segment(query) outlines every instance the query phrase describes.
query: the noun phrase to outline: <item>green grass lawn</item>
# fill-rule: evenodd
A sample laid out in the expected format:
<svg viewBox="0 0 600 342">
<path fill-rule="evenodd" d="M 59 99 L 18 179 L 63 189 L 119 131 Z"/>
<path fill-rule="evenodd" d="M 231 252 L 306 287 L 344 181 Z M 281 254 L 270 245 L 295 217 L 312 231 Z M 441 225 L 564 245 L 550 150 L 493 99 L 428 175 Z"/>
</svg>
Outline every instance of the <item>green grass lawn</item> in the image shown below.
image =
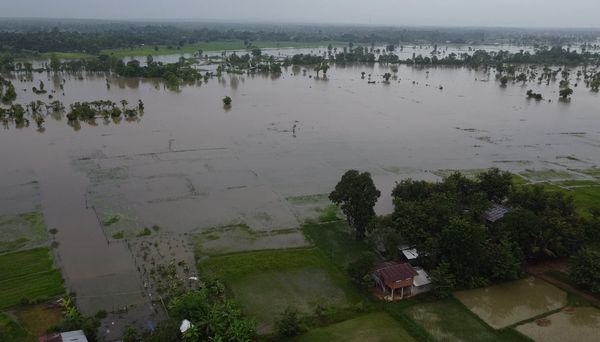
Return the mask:
<svg viewBox="0 0 600 342">
<path fill-rule="evenodd" d="M 404 312 L 414 321 L 421 326 L 437 341 L 512 341 L 527 340 L 513 330 L 508 329 L 504 330 L 494 330 L 469 311 L 459 302 L 453 298 L 440 300 L 414 305 L 404 309 Z"/>
<path fill-rule="evenodd" d="M 8 254 L 0 256 L 0 299 L 0 308 L 10 307 L 15 305 L 21 303 L 22 299 L 35 300 L 50 298 L 64 293 L 63 282 L 60 272 L 54 268 L 50 250 L 46 248 L 38 248 L 30 250 Z"/>
<path fill-rule="evenodd" d="M 296 339 L 296 341 L 318 341 L 363 342 L 380 342 L 415 341 L 400 324 L 385 312 L 375 312 L 326 327 L 314 329 Z"/>
<path fill-rule="evenodd" d="M 272 332 L 273 324 L 287 307 L 296 308 L 303 316 L 313 316 L 315 308 L 319 306 L 332 309 L 347 310 L 364 300 L 345 275 L 330 262 L 317 248 L 303 248 L 300 249 L 275 250 L 233 254 L 209 258 L 200 263 L 200 272 L 213 274 L 224 281 L 236 300 L 238 300 L 244 311 L 257 319 L 259 333 L 265 333 Z"/>
</svg>

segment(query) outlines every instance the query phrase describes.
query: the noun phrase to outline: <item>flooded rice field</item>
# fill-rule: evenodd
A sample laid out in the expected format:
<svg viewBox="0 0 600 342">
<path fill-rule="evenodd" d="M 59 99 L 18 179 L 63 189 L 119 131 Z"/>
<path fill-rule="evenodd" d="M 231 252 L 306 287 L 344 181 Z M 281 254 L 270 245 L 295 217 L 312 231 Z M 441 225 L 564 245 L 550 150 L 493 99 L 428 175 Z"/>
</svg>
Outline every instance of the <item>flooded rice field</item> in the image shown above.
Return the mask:
<svg viewBox="0 0 600 342">
<path fill-rule="evenodd" d="M 380 214 L 393 210 L 389 194 L 395 183 L 403 178 L 436 179 L 446 170 L 497 167 L 514 171 L 555 169 L 561 177 L 589 178 L 575 170 L 592 168 L 600 164 L 600 96 L 580 86 L 569 103 L 558 102 L 558 85 L 514 84 L 502 89 L 491 74 L 460 68 L 414 68 L 402 65 L 389 84 L 380 82 L 388 66 L 376 65 L 333 66 L 326 77 L 314 77 L 314 72 L 290 67 L 277 77 L 258 75 L 226 75 L 198 85 L 183 86 L 177 91 L 168 90 L 157 80 L 117 79 L 100 75 L 71 75 L 35 74 L 33 82 L 13 79 L 20 103 L 49 99 L 30 90 L 42 80 L 64 104 L 105 99 L 135 103 L 140 99 L 145 103 L 145 113 L 139 119 L 119 122 L 101 119 L 70 126 L 60 115 L 46 120 L 43 131 L 32 126 L 18 129 L 11 125 L 0 131 L 0 215 L 14 215 L 41 210 L 48 228 L 55 228 L 56 253 L 70 290 L 75 290 L 85 313 L 129 305 L 150 305 L 139 268 L 134 261 L 141 250 L 128 244 L 130 240 L 168 236 L 182 243 L 194 244 L 175 258 L 191 261 L 194 247 L 206 255 L 253 249 L 306 246 L 307 242 L 297 228 L 308 218 L 316 218 L 327 204 L 327 195 L 344 171 L 354 168 L 370 172 L 383 195 L 376 208 Z M 525 91 L 531 88 L 553 102 L 526 100 Z M 231 96 L 233 103 L 230 109 L 223 108 L 222 97 Z M 374 85 L 360 78 L 363 71 L 377 81 Z M 64 77 L 64 96 L 58 88 Z M 504 320 L 493 323 L 503 327 Z"/>
<path fill-rule="evenodd" d="M 575 341 L 590 342 L 598 340 L 598 333 L 600 330 L 600 310 L 593 307 L 577 307 L 575 308 L 567 308 L 551 315 L 517 327 L 517 330 L 535 341 L 566 341 L 570 340 Z"/>
<path fill-rule="evenodd" d="M 490 326 L 496 329 L 501 329 L 527 319 L 564 307 L 567 303 L 567 293 L 543 281 L 533 277 L 524 279 L 500 284 L 484 288 L 456 292 L 455 295 L 466 307 L 477 315 Z"/>
</svg>

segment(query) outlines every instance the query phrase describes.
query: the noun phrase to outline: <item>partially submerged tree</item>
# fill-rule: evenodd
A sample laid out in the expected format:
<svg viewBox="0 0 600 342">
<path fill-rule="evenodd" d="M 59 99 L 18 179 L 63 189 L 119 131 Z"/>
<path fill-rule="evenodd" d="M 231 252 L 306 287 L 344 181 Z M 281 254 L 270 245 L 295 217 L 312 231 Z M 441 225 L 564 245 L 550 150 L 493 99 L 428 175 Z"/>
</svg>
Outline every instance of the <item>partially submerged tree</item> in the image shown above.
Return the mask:
<svg viewBox="0 0 600 342">
<path fill-rule="evenodd" d="M 375 216 L 374 207 L 381 194 L 375 186 L 371 177 L 370 173 L 366 172 L 361 173 L 355 170 L 348 170 L 342 177 L 339 183 L 336 185 L 335 190 L 330 193 L 329 198 L 333 203 L 340 206 L 347 219 L 348 223 L 355 231 L 357 239 L 364 239 L 366 232 L 366 228 L 368 224 Z"/>
<path fill-rule="evenodd" d="M 561 89 L 560 89 L 559 93 L 560 97 L 564 100 L 566 100 L 573 94 L 573 90 L 569 87 L 568 86 Z"/>
</svg>

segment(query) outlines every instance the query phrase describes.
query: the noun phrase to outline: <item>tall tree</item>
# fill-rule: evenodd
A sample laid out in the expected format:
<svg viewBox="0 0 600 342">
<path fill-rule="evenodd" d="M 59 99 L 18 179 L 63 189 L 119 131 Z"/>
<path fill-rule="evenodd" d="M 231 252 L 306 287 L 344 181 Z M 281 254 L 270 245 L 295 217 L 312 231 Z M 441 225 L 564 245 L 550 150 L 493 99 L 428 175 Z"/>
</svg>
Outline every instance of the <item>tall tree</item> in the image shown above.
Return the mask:
<svg viewBox="0 0 600 342">
<path fill-rule="evenodd" d="M 365 238 L 367 224 L 375 217 L 374 207 L 381 194 L 375 186 L 371 177 L 370 173 L 366 172 L 361 173 L 356 170 L 349 170 L 344 174 L 339 182 L 329 196 L 330 200 L 335 204 L 340 206 L 347 219 L 349 225 L 355 230 L 356 238 L 361 239 Z"/>
</svg>

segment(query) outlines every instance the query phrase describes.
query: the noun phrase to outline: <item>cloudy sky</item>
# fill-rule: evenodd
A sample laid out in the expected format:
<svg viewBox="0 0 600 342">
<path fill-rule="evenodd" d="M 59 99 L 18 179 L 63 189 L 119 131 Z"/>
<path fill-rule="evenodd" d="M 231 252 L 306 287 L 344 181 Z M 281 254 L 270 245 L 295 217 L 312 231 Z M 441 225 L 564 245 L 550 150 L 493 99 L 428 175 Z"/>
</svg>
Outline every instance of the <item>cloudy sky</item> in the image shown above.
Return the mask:
<svg viewBox="0 0 600 342">
<path fill-rule="evenodd" d="M 7 17 L 97 18 L 104 19 L 221 19 L 233 21 L 259 21 L 313 23 L 407 25 L 547 27 L 600 27 L 600 0 L 425 0 L 289 0 L 0 0 L 0 16 Z"/>
</svg>

